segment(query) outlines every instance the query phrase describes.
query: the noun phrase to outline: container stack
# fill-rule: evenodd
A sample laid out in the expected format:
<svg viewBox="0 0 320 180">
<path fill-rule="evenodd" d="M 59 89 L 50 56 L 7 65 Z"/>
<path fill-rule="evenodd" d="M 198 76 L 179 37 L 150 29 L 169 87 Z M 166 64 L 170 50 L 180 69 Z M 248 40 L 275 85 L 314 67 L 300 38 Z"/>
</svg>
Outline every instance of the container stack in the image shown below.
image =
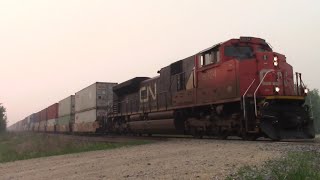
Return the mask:
<svg viewBox="0 0 320 180">
<path fill-rule="evenodd" d="M 30 114 L 27 118 L 26 131 L 30 131 L 31 125 L 30 127 L 31 121 L 31 116 Z"/>
<path fill-rule="evenodd" d="M 47 126 L 46 131 L 49 132 L 55 132 L 56 124 L 56 122 L 58 118 L 58 103 L 56 103 L 52 105 L 47 108 Z"/>
<path fill-rule="evenodd" d="M 106 118 L 108 110 L 111 108 L 113 93 L 112 88 L 118 83 L 109 83 L 97 82 L 80 91 L 75 94 L 75 122 L 73 128 L 73 132 L 96 132 L 99 127 L 99 121 L 104 121 Z"/>
<path fill-rule="evenodd" d="M 44 132 L 46 131 L 47 121 L 47 108 L 46 108 L 41 111 L 40 112 L 40 117 L 39 128 L 39 132 Z"/>
<path fill-rule="evenodd" d="M 36 125 L 35 119 L 36 113 L 32 113 L 34 114 L 30 115 L 30 126 L 29 131 L 35 131 L 35 123 Z"/>
<path fill-rule="evenodd" d="M 57 132 L 72 132 L 72 125 L 74 122 L 75 104 L 75 96 L 73 95 L 70 96 L 60 101 L 59 102 L 58 113 L 58 117 L 56 129 Z"/>
<path fill-rule="evenodd" d="M 40 116 L 40 112 L 42 111 L 35 113 L 34 120 L 34 131 L 39 131 L 40 123 L 40 118 L 41 120 Z"/>
</svg>

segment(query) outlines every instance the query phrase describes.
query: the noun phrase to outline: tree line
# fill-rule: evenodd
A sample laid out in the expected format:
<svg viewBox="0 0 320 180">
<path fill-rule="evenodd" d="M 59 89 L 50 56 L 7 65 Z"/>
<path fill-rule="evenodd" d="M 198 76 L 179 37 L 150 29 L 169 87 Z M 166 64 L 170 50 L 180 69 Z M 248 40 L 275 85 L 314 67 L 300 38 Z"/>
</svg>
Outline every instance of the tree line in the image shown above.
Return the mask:
<svg viewBox="0 0 320 180">
<path fill-rule="evenodd" d="M 314 89 L 309 92 L 307 97 L 306 100 L 306 104 L 309 106 L 310 110 L 310 115 L 313 117 L 314 121 L 315 129 L 317 133 L 320 133 L 320 98 L 319 91 L 318 89 Z"/>
<path fill-rule="evenodd" d="M 0 104 L 0 133 L 5 131 L 7 126 L 7 121 L 6 110 L 2 104 Z"/>
</svg>

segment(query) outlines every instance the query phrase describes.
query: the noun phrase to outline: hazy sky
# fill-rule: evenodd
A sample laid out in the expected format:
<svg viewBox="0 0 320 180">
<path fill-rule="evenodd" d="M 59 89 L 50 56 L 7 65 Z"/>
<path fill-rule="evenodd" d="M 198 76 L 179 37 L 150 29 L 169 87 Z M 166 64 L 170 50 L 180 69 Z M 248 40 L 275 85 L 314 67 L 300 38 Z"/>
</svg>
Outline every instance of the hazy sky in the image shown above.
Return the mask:
<svg viewBox="0 0 320 180">
<path fill-rule="evenodd" d="M 274 51 L 285 54 L 289 63 L 294 67 L 294 71 L 302 72 L 305 83 L 311 88 L 320 88 L 319 74 L 320 62 L 320 0 L 295 1 L 291 0 L 260 1 L 256 0 L 218 0 L 163 0 L 159 1 L 143 0 L 85 0 L 0 0 L 0 102 L 7 108 L 9 125 L 60 100 L 97 81 L 121 82 L 136 76 L 155 76 L 160 68 L 180 59 L 191 55 L 216 43 L 241 36 L 256 36 L 266 39 L 273 47 Z"/>
</svg>

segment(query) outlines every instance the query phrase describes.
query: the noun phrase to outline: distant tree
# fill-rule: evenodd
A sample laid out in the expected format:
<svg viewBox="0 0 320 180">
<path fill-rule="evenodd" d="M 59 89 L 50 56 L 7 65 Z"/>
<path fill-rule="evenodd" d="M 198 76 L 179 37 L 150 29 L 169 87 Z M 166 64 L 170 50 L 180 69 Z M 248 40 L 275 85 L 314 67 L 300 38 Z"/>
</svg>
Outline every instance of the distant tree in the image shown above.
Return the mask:
<svg viewBox="0 0 320 180">
<path fill-rule="evenodd" d="M 0 106 L 0 133 L 6 131 L 7 121 L 6 110 L 2 105 L 1 103 Z"/>
<path fill-rule="evenodd" d="M 309 92 L 307 97 L 306 100 L 306 104 L 308 104 L 311 109 L 311 111 L 310 113 L 313 117 L 315 125 L 315 129 L 318 134 L 320 131 L 320 98 L 319 91 L 318 89 L 314 89 Z"/>
</svg>

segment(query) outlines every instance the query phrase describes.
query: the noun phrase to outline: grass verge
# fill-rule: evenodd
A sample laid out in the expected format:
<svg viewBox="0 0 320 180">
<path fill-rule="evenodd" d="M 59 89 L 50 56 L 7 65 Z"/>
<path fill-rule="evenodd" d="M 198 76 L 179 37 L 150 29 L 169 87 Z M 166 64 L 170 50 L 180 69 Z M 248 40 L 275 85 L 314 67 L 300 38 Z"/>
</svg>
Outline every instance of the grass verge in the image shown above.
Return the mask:
<svg viewBox="0 0 320 180">
<path fill-rule="evenodd" d="M 58 155 L 90 151 L 100 150 L 111 149 L 127 146 L 139 145 L 144 144 L 151 143 L 151 141 L 139 140 L 126 142 L 116 143 L 97 142 L 87 141 L 74 140 L 60 136 L 54 136 L 45 134 L 23 133 L 5 133 L 0 135 L 0 163 L 34 158 L 41 157 Z"/>
<path fill-rule="evenodd" d="M 268 161 L 261 167 L 257 167 L 245 166 L 240 169 L 237 173 L 228 177 L 229 180 L 233 179 L 258 180 L 270 179 L 281 180 L 293 180 L 316 179 L 320 179 L 320 152 L 289 152 L 286 156 L 280 159 Z"/>
</svg>

